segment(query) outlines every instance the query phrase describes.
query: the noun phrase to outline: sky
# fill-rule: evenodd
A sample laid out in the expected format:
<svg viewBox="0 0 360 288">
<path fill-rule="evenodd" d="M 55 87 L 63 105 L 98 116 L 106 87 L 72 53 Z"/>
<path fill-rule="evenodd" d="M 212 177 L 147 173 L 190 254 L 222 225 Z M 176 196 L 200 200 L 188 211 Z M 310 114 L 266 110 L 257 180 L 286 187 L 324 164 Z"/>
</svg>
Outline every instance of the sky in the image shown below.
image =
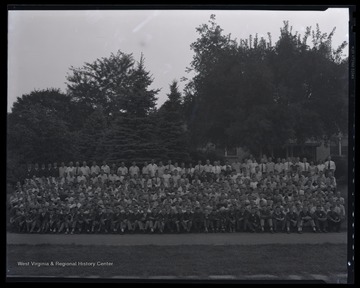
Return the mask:
<svg viewBox="0 0 360 288">
<path fill-rule="evenodd" d="M 8 11 L 8 99 L 7 111 L 10 112 L 13 104 L 17 98 L 36 89 L 59 88 L 62 92 L 66 93 L 66 77 L 71 66 L 80 67 L 86 62 L 94 62 L 97 58 L 108 57 L 119 50 L 125 53 L 132 53 L 135 60 L 139 60 L 142 52 L 145 58 L 145 67 L 151 73 L 154 80 L 151 88 L 160 89 L 157 104 L 158 108 L 166 99 L 171 82 L 177 79 L 181 92 L 187 82 L 179 82 L 183 76 L 190 76 L 185 71 L 194 56 L 190 46 L 199 36 L 195 29 L 208 21 L 211 14 L 215 14 L 217 22 L 227 35 L 231 32 L 231 38 L 246 39 L 250 34 L 267 37 L 267 32 L 271 32 L 273 44 L 279 37 L 283 21 L 288 20 L 293 29 L 303 35 L 307 25 L 315 28 L 317 22 L 322 32 L 330 33 L 335 26 L 336 30 L 333 40 L 333 47 L 337 47 L 344 41 L 348 41 L 348 29 L 349 13 L 347 8 L 332 8 L 325 11 L 264 11 L 228 10 L 47 10 Z M 343 54 L 348 55 L 348 46 Z"/>
</svg>

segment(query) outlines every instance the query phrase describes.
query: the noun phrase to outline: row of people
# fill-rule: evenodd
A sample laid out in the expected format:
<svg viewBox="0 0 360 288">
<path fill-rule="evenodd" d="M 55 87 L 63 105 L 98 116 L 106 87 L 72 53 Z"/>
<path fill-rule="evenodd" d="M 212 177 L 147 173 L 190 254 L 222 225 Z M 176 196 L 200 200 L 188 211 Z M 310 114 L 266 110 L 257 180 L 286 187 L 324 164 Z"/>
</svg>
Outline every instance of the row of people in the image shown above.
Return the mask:
<svg viewBox="0 0 360 288">
<path fill-rule="evenodd" d="M 160 177 L 157 171 L 152 179 L 149 175 L 131 175 L 119 176 L 112 173 L 108 175 L 101 171 L 98 176 L 94 174 L 90 177 L 86 177 L 82 175 L 76 177 L 70 172 L 69 176 L 56 178 L 52 177 L 48 178 L 41 178 L 25 179 L 25 183 L 36 185 L 54 184 L 57 185 L 93 185 L 99 183 L 113 183 L 117 185 L 123 184 L 126 185 L 132 184 L 141 188 L 167 187 L 175 187 L 181 189 L 182 186 L 189 187 L 189 185 L 201 186 L 205 184 L 214 182 L 219 183 L 225 182 L 240 188 L 264 188 L 272 190 L 276 188 L 282 188 L 286 186 L 294 186 L 299 190 L 305 191 L 308 189 L 314 191 L 320 188 L 320 190 L 334 190 L 337 186 L 336 178 L 329 172 L 326 177 L 322 171 L 313 175 L 308 173 L 283 172 L 279 174 L 276 170 L 275 173 L 270 172 L 269 174 L 258 171 L 253 174 L 249 175 L 245 172 L 236 173 L 234 170 L 228 173 L 224 172 L 219 174 L 207 173 L 204 171 L 200 174 L 196 172 L 193 174 L 181 174 L 176 170 L 170 173 L 166 168 L 164 174 Z M 19 181 L 18 185 L 21 185 Z"/>
<path fill-rule="evenodd" d="M 200 207 L 191 208 L 171 207 L 165 205 L 156 207 L 148 210 L 135 206 L 123 209 L 117 207 L 113 209 L 91 209 L 76 206 L 71 208 L 59 207 L 55 208 L 51 207 L 34 208 L 30 209 L 21 209 L 10 216 L 10 223 L 13 231 L 17 232 L 36 233 L 111 233 L 158 232 L 163 233 L 198 232 L 263 232 L 268 231 L 272 233 L 277 232 L 303 232 L 303 227 L 310 226 L 313 232 L 340 232 L 342 218 L 332 205 L 327 213 L 320 204 L 312 214 L 306 205 L 298 212 L 296 207 L 292 207 L 289 211 L 285 212 L 281 206 L 276 206 L 273 211 L 271 207 L 266 205 L 260 208 L 256 206 L 240 207 L 231 206 L 227 207 L 223 206 L 219 208 L 208 206 L 204 208 Z"/>
<path fill-rule="evenodd" d="M 102 172 L 107 175 L 114 174 L 120 177 L 127 175 L 148 175 L 154 178 L 156 174 L 161 177 L 164 173 L 166 169 L 170 172 L 177 170 L 179 174 L 194 174 L 197 170 L 198 174 L 203 172 L 217 174 L 234 171 L 237 173 L 244 172 L 251 174 L 258 172 L 270 174 L 276 172 L 280 173 L 289 171 L 294 172 L 306 173 L 308 172 L 312 175 L 321 172 L 335 172 L 336 168 L 335 162 L 331 160 L 331 156 L 329 156 L 326 162 L 320 159 L 316 165 L 313 161 L 308 162 L 305 157 L 301 162 L 299 157 L 289 158 L 287 160 L 278 158 L 276 163 L 272 161 L 271 157 L 267 158 L 263 158 L 258 163 L 255 158 L 245 158 L 242 163 L 238 160 L 232 163 L 226 160 L 225 165 L 220 165 L 220 161 L 215 161 L 212 165 L 208 159 L 204 165 L 200 159 L 196 165 L 189 163 L 187 166 L 183 161 L 179 166 L 177 162 L 173 163 L 169 159 L 165 166 L 161 160 L 157 165 L 154 159 L 149 163 L 145 161 L 141 169 L 134 161 L 128 168 L 123 161 L 118 167 L 114 162 L 110 167 L 105 160 L 99 167 L 95 160 L 89 168 L 86 161 L 81 162 L 75 162 L 75 166 L 71 161 L 67 167 L 63 161 L 60 167 L 56 163 L 46 165 L 42 163 L 41 169 L 37 163 L 33 167 L 30 163 L 25 173 L 24 179 L 55 177 L 65 177 L 69 175 L 89 177 L 92 175 L 98 175 Z"/>
</svg>

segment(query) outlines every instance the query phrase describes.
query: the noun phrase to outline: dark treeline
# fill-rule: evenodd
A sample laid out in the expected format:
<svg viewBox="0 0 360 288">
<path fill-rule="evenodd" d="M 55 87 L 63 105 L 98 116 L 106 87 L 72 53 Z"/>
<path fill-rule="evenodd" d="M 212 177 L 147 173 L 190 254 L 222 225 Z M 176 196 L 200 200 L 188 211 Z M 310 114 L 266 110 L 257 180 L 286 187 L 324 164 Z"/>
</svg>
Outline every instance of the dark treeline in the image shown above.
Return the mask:
<svg viewBox="0 0 360 288">
<path fill-rule="evenodd" d="M 164 104 L 157 110 L 156 103 L 160 89 L 150 89 L 153 80 L 151 72 L 146 69 L 143 55 L 138 61 L 131 55 L 120 51 L 105 58 L 101 58 L 77 68 L 71 67 L 66 79 L 67 89 L 66 94 L 55 88 L 33 91 L 18 98 L 8 116 L 7 163 L 8 181 L 16 181 L 21 167 L 25 168 L 27 163 L 49 163 L 75 160 L 119 162 L 141 162 L 156 159 L 184 162 L 197 160 L 207 156 L 194 151 L 210 142 L 220 147 L 241 146 L 255 155 L 260 155 L 277 147 L 284 147 L 289 139 L 295 140 L 300 145 L 310 138 L 318 140 L 330 137 L 336 133 L 347 132 L 348 60 L 341 56 L 347 42 L 336 48 L 331 47 L 335 29 L 329 34 L 321 32 L 318 26 L 314 29 L 308 27 L 303 36 L 294 31 L 285 21 L 279 39 L 273 44 L 270 32 L 267 39 L 251 35 L 246 39 L 237 40 L 226 34 L 215 21 L 215 16 L 211 15 L 209 22 L 198 27 L 199 38 L 189 47 L 195 52 L 188 69 L 196 74 L 188 80 L 185 90 L 180 92 L 176 81 L 169 83 L 170 91 Z"/>
</svg>

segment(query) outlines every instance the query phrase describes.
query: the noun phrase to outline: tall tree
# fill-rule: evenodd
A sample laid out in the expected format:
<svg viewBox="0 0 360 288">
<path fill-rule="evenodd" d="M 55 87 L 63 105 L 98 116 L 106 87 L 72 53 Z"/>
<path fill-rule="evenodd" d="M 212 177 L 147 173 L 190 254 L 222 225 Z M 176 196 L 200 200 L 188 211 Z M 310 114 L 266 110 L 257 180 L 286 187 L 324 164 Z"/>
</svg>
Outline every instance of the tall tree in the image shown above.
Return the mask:
<svg viewBox="0 0 360 288">
<path fill-rule="evenodd" d="M 159 135 L 162 147 L 164 148 L 167 158 L 177 162 L 184 161 L 189 161 L 189 151 L 188 136 L 185 130 L 185 123 L 183 115 L 182 96 L 178 89 L 177 81 L 173 81 L 170 87 L 170 92 L 171 93 L 167 94 L 168 98 L 164 103 L 159 110 L 158 115 L 158 126 L 160 134 Z"/>
<path fill-rule="evenodd" d="M 144 161 L 153 158 L 159 159 L 163 155 L 163 151 L 159 143 L 157 131 L 159 131 L 154 120 L 153 115 L 156 111 L 155 107 L 156 101 L 156 94 L 161 90 L 157 89 L 150 89 L 153 80 L 149 72 L 145 70 L 144 59 L 142 55 L 140 60 L 133 69 L 127 80 L 129 85 L 127 94 L 124 97 L 125 101 L 119 106 L 120 110 L 115 112 L 108 130 L 105 136 L 104 145 L 105 149 L 104 154 L 109 161 L 118 161 L 122 160 L 127 161 Z"/>
</svg>

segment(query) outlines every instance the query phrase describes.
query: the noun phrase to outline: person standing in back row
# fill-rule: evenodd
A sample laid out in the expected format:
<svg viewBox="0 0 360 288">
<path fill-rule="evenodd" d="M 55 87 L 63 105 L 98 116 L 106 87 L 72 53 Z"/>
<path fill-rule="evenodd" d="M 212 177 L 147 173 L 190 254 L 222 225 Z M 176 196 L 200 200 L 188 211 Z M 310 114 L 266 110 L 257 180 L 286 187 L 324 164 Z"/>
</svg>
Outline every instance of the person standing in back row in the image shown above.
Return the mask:
<svg viewBox="0 0 360 288">
<path fill-rule="evenodd" d="M 328 173 L 328 172 L 332 172 L 332 174 L 333 176 L 336 169 L 336 166 L 334 161 L 331 160 L 331 156 L 329 154 L 327 161 L 324 163 L 325 165 L 326 176 Z"/>
</svg>

